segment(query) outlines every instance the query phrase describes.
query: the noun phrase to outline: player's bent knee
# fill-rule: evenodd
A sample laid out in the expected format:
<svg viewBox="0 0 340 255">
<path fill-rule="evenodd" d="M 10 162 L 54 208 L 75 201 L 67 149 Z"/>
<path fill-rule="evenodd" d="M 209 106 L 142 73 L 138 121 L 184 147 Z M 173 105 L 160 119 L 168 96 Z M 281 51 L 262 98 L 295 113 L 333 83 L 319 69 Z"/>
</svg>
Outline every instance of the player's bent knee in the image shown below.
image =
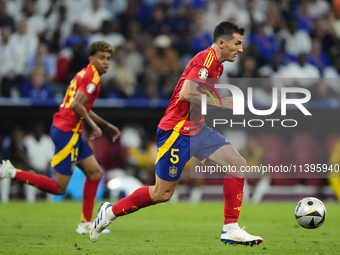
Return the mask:
<svg viewBox="0 0 340 255">
<path fill-rule="evenodd" d="M 96 170 L 89 173 L 87 175 L 88 178 L 94 180 L 98 180 L 102 178 L 103 174 L 102 170 L 103 169 L 100 168 L 96 169 Z"/>
<path fill-rule="evenodd" d="M 247 162 L 242 156 L 238 156 L 240 157 L 235 158 L 232 160 L 231 160 L 230 164 L 233 166 L 237 166 L 235 167 L 239 168 L 247 166 Z"/>
</svg>

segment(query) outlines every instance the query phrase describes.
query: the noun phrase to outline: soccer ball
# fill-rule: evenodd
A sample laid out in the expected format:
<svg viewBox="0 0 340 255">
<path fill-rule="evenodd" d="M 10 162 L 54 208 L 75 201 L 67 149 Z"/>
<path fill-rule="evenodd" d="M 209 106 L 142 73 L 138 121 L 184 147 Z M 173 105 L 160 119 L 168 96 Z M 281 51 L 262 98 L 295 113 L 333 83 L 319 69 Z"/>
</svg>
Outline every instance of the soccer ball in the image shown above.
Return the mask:
<svg viewBox="0 0 340 255">
<path fill-rule="evenodd" d="M 317 228 L 321 226 L 325 220 L 327 212 L 323 202 L 316 198 L 312 197 L 309 197 L 302 199 L 297 205 L 295 209 L 295 217 L 299 225 L 305 228 L 309 229 L 313 229 Z"/>
</svg>

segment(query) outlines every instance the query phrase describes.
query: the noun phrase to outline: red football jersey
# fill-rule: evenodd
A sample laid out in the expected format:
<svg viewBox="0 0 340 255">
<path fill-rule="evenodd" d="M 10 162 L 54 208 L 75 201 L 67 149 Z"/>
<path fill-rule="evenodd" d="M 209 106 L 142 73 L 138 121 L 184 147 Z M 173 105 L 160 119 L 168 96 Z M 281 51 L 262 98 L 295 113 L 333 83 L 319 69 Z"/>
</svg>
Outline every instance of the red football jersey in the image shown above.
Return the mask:
<svg viewBox="0 0 340 255">
<path fill-rule="evenodd" d="M 215 83 L 219 83 L 215 80 L 219 78 L 223 71 L 223 65 L 218 62 L 215 51 L 210 47 L 205 50 L 200 52 L 189 62 L 181 76 L 176 86 L 168 107 L 163 118 L 161 120 L 158 126 L 161 129 L 166 131 L 174 129 L 176 131 L 184 135 L 196 135 L 200 130 L 205 121 L 204 117 L 201 113 L 201 105 L 189 105 L 191 104 L 179 100 L 179 94 L 183 85 L 185 80 L 191 80 L 204 85 L 202 86 L 213 87 Z"/>
<path fill-rule="evenodd" d="M 71 81 L 63 101 L 59 108 L 59 112 L 55 113 L 53 117 L 53 125 L 59 129 L 65 132 L 71 132 L 69 131 L 77 132 L 81 134 L 83 132 L 83 128 L 84 122 L 80 120 L 72 109 L 71 105 L 78 90 L 82 91 L 87 95 L 88 99 L 84 106 L 87 112 L 89 112 L 94 102 L 98 97 L 100 89 L 100 75 L 95 67 L 91 63 L 85 68 L 84 68 L 79 72 L 76 75 Z"/>
</svg>

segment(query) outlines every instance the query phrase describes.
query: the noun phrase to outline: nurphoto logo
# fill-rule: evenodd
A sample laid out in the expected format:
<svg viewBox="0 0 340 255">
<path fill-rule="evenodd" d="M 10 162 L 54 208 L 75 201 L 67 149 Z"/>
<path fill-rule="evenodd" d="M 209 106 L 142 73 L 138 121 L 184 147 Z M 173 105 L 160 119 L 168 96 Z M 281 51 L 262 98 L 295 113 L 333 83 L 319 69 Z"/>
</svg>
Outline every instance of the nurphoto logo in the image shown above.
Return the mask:
<svg viewBox="0 0 340 255">
<path fill-rule="evenodd" d="M 244 95 L 241 89 L 234 85 L 226 84 L 215 84 L 212 89 L 212 93 L 206 89 L 199 87 L 197 88 L 207 93 L 205 94 L 201 94 L 201 115 L 207 115 L 207 94 L 212 98 L 217 107 L 217 103 L 213 95 L 214 94 L 217 96 L 222 106 L 222 102 L 218 94 L 215 89 L 227 89 L 231 92 L 233 99 L 233 115 L 245 115 L 245 100 Z M 294 105 L 306 116 L 311 116 L 312 114 L 307 110 L 303 104 L 308 102 L 311 98 L 311 92 L 304 88 L 292 87 L 282 87 L 280 91 L 281 93 L 280 107 L 282 116 L 286 116 L 287 112 L 287 105 Z M 272 88 L 272 106 L 268 109 L 255 109 L 253 99 L 253 88 L 249 87 L 247 89 L 248 94 L 247 97 L 247 105 L 250 112 L 258 116 L 266 116 L 274 113 L 278 106 L 278 88 Z M 294 119 L 265 119 L 265 121 L 258 119 L 253 119 L 241 122 L 237 122 L 237 124 L 243 124 L 244 128 L 247 123 L 249 127 L 262 127 L 266 121 L 271 122 L 271 126 L 274 127 L 275 122 L 279 121 L 283 127 L 295 127 L 299 123 Z M 225 119 L 213 119 L 213 126 L 230 123 L 232 128 L 233 121 Z M 302 94 L 302 98 L 287 98 L 288 93 Z"/>
</svg>

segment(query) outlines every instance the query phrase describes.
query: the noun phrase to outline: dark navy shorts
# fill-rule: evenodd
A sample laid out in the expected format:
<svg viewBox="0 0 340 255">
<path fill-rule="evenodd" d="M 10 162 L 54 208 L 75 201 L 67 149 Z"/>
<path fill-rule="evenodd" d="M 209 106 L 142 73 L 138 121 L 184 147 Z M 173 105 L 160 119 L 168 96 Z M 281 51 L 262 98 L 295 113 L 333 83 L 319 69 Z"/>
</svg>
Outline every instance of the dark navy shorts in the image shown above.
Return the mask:
<svg viewBox="0 0 340 255">
<path fill-rule="evenodd" d="M 156 143 L 158 150 L 155 165 L 155 170 L 158 177 L 167 181 L 177 181 L 180 177 L 184 167 L 193 155 L 201 161 L 206 159 L 211 154 L 221 147 L 230 143 L 217 131 L 204 124 L 198 134 L 194 136 L 189 136 L 183 135 L 173 130 L 167 131 L 158 128 L 157 133 Z"/>
<path fill-rule="evenodd" d="M 72 175 L 73 170 L 76 164 L 83 159 L 84 159 L 94 154 L 93 153 L 87 142 L 83 137 L 83 136 L 78 133 L 72 132 L 74 131 L 68 132 L 64 132 L 52 125 L 50 131 L 50 135 L 55 146 L 55 150 L 51 165 L 58 173 L 65 175 Z"/>
</svg>

